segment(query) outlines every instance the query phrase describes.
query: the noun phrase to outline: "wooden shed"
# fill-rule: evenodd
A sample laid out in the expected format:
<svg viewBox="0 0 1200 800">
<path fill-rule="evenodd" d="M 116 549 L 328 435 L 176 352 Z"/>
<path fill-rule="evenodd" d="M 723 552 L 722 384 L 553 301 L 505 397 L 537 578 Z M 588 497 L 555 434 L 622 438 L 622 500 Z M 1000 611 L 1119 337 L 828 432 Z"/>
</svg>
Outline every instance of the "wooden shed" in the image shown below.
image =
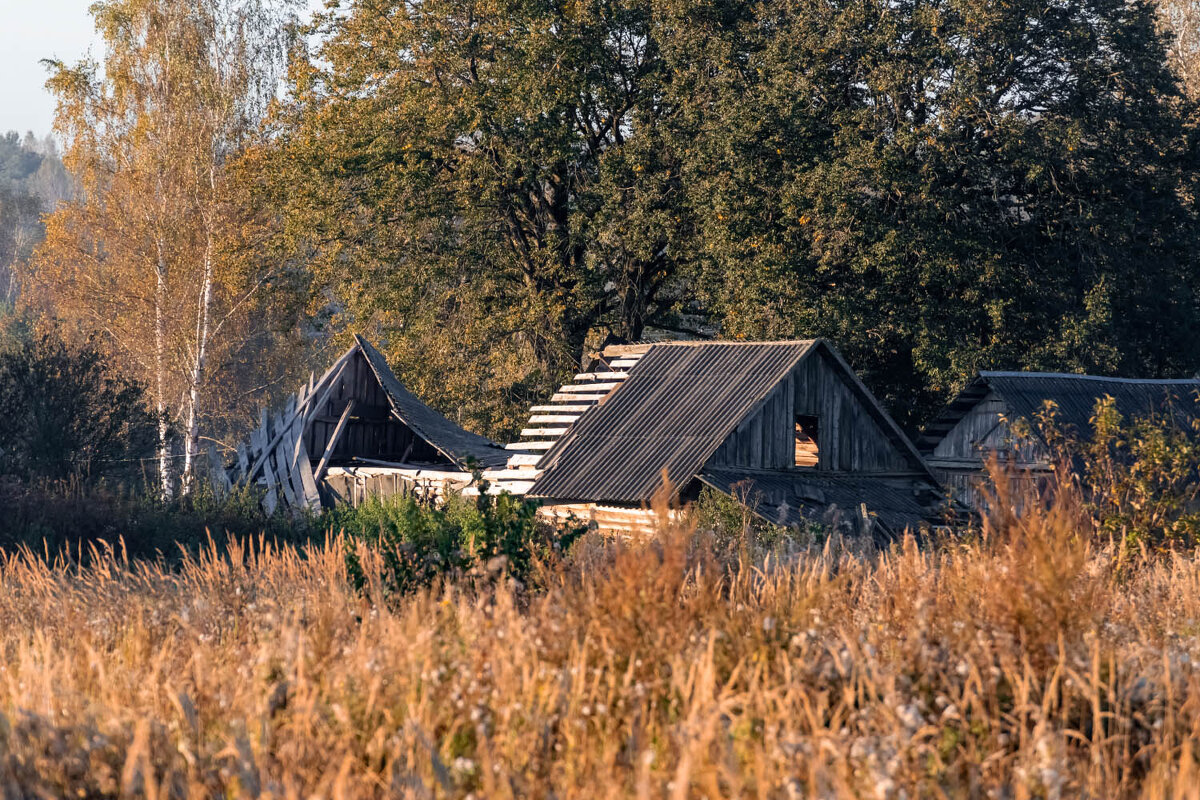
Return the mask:
<svg viewBox="0 0 1200 800">
<path fill-rule="evenodd" d="M 263 409 L 259 423 L 247 442 L 238 446 L 236 460 L 227 465 L 217 462 L 212 474 L 219 490 L 252 483 L 264 488 L 264 508 L 271 514 L 281 503 L 295 512 L 343 502 L 357 503 L 367 496 L 411 490 L 435 491 L 468 486 L 474 470 L 503 465 L 510 456 L 502 447 L 484 437 L 468 432 L 419 400 L 401 384 L 378 351 L 365 339 L 356 335 L 354 345 L 333 364 L 319 380 L 312 378 L 274 415 Z"/>
<path fill-rule="evenodd" d="M 705 485 L 737 497 L 762 518 L 787 526 L 838 516 L 859 530 L 887 536 L 937 519 L 941 496 L 934 477 L 917 450 L 828 341 L 806 340 L 777 342 L 670 342 L 609 347 L 599 354 L 591 368 L 557 392 L 548 404 L 535 406 L 523 440 L 507 446 L 515 452 L 507 474 L 523 469 L 534 478 L 526 494 L 541 501 L 548 516 L 574 514 L 613 531 L 642 531 L 651 525 L 646 506 L 666 484 L 677 506 L 687 505 Z"/>
<path fill-rule="evenodd" d="M 1019 419 L 1032 423 L 1048 401 L 1055 405 L 1057 423 L 1078 435 L 1089 435 L 1096 402 L 1105 397 L 1113 397 L 1118 411 L 1127 418 L 1168 411 L 1189 420 L 1200 417 L 1200 379 L 1136 379 L 1053 373 L 988 371 L 980 372 L 923 432 L 916 443 L 947 490 L 958 500 L 969 507 L 978 507 L 978 488 L 988 460 L 993 457 L 1027 474 L 1048 473 L 1051 468 L 1048 449 L 1033 425 L 1033 438 L 1017 436 L 1012 428 Z"/>
</svg>

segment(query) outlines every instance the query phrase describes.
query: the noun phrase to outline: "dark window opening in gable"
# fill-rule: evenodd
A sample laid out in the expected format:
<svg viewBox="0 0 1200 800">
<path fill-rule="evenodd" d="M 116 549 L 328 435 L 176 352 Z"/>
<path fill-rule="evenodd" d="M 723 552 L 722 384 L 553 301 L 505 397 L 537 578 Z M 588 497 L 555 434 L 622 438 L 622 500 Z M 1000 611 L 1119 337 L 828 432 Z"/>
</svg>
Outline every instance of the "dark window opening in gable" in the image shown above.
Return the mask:
<svg viewBox="0 0 1200 800">
<path fill-rule="evenodd" d="M 795 415 L 795 436 L 794 465 L 798 467 L 818 467 L 819 460 L 818 435 L 819 429 L 817 416 Z"/>
</svg>

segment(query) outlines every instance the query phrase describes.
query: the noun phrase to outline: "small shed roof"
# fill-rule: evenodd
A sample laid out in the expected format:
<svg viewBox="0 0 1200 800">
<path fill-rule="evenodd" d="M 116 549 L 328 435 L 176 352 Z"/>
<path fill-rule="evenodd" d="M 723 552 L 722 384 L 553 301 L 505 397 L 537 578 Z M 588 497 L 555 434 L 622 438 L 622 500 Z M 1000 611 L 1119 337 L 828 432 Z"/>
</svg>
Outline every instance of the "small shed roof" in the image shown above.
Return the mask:
<svg viewBox="0 0 1200 800">
<path fill-rule="evenodd" d="M 545 471 L 529 490 L 530 497 L 619 502 L 647 502 L 662 485 L 663 473 L 676 488 L 691 480 L 736 427 L 815 346 L 818 339 L 767 343 L 713 342 L 675 342 L 653 345 L 626 379 L 601 405 L 582 417 L 542 460 Z"/>
<path fill-rule="evenodd" d="M 1012 418 L 1034 419 L 1047 400 L 1055 402 L 1059 422 L 1080 432 L 1089 430 L 1096 402 L 1107 395 L 1113 397 L 1118 411 L 1125 417 L 1139 416 L 1171 409 L 1193 419 L 1200 416 L 1200 379 L 1140 379 L 1105 377 L 1075 374 L 1001 371 L 982 371 L 938 416 L 922 433 L 917 445 L 924 451 L 932 451 L 945 435 L 978 403 L 993 392 L 1008 406 Z"/>
<path fill-rule="evenodd" d="M 465 430 L 428 406 L 404 387 L 391 370 L 381 353 L 363 337 L 355 334 L 356 346 L 360 349 L 388 398 L 394 415 L 420 437 L 461 467 L 466 468 L 472 459 L 481 467 L 497 467 L 505 464 L 509 455 L 507 451 L 487 438 Z"/>
</svg>

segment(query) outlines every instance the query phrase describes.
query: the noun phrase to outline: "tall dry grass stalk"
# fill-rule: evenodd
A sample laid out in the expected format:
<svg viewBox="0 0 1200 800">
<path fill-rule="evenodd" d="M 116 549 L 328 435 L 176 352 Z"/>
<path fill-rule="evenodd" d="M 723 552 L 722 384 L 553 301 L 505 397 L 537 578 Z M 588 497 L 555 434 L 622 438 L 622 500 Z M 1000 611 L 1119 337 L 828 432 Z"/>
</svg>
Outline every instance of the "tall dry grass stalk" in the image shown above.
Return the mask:
<svg viewBox="0 0 1200 800">
<path fill-rule="evenodd" d="M 377 581 L 362 596 L 347 587 L 341 539 L 302 552 L 254 542 L 221 554 L 212 549 L 173 572 L 98 552 L 85 569 L 23 551 L 0 562 L 0 793 L 5 797 L 638 797 L 993 797 L 1200 798 L 1200 561 L 1178 553 L 1119 571 L 1078 532 L 1078 511 L 1066 499 L 1048 508 L 1005 495 L 979 543 L 920 548 L 911 539 L 869 560 L 835 549 L 753 557 L 747 548 L 722 558 L 705 535 L 667 525 L 656 540 L 638 545 L 587 539 L 567 562 L 540 575 L 537 592 L 506 586 L 471 593 L 449 585 L 385 604 Z M 359 553 L 368 576 L 381 565 L 378 553 Z"/>
</svg>

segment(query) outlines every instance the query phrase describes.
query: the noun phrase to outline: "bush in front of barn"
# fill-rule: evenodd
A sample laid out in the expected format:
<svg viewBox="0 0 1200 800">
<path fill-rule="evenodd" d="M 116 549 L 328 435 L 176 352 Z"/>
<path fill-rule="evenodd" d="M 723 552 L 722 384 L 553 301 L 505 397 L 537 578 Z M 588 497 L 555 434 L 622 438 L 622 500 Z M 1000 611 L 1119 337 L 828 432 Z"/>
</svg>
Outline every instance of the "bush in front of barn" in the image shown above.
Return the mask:
<svg viewBox="0 0 1200 800">
<path fill-rule="evenodd" d="M 535 566 L 561 554 L 587 530 L 583 525 L 554 526 L 537 517 L 537 503 L 507 494 L 493 496 L 482 492 L 477 498 L 453 494 L 437 502 L 410 493 L 385 499 L 369 498 L 358 507 L 342 506 L 328 512 L 322 524 L 331 532 L 346 534 L 346 562 L 349 576 L 356 589 L 377 591 L 386 596 L 402 595 L 446 577 L 487 583 L 503 575 L 522 581 L 528 580 Z M 364 552 L 374 553 L 382 562 L 373 570 L 363 563 Z M 368 587 L 368 574 L 379 574 L 379 586 Z"/>
</svg>

